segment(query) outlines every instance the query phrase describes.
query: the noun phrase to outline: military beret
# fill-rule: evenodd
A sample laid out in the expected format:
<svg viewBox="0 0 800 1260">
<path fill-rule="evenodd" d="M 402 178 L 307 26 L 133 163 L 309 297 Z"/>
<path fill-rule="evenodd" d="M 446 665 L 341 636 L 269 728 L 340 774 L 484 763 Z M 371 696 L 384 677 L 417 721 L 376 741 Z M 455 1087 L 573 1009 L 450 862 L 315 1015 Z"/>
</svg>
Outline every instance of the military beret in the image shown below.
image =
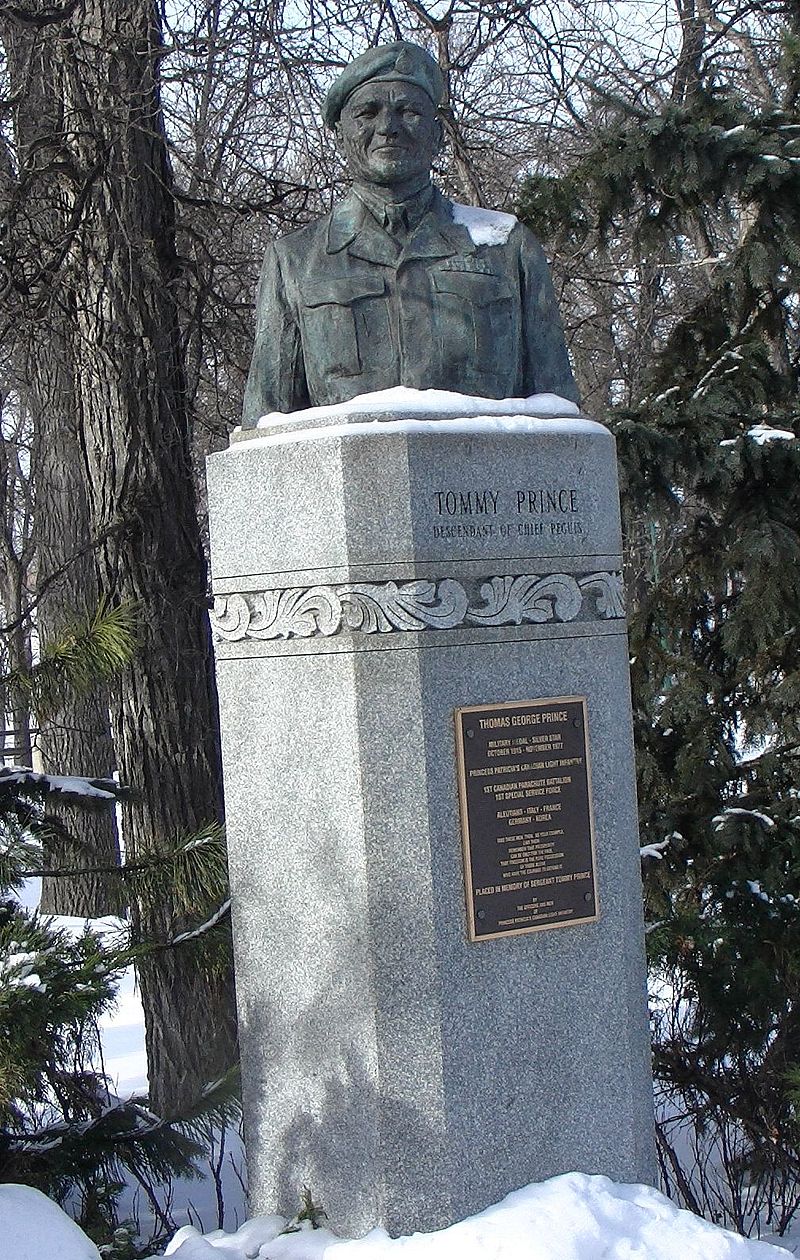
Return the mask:
<svg viewBox="0 0 800 1260">
<path fill-rule="evenodd" d="M 331 86 L 325 98 L 322 109 L 323 120 L 328 128 L 333 129 L 347 100 L 356 89 L 368 81 L 401 81 L 411 83 L 424 90 L 437 107 L 444 97 L 444 79 L 438 66 L 431 56 L 420 46 L 403 41 L 372 48 L 349 63 Z"/>
</svg>

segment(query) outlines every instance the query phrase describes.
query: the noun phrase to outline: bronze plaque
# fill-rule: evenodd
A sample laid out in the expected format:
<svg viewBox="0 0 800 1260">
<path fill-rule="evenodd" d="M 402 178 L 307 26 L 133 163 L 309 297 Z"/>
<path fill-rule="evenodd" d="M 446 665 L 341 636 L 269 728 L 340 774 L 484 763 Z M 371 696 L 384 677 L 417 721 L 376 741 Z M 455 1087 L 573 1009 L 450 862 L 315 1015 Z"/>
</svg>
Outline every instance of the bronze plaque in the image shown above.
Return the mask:
<svg viewBox="0 0 800 1260">
<path fill-rule="evenodd" d="M 563 697 L 455 709 L 457 757 L 469 938 L 476 941 L 595 921 L 598 917 L 591 804 L 586 701 L 580 697 Z"/>
</svg>

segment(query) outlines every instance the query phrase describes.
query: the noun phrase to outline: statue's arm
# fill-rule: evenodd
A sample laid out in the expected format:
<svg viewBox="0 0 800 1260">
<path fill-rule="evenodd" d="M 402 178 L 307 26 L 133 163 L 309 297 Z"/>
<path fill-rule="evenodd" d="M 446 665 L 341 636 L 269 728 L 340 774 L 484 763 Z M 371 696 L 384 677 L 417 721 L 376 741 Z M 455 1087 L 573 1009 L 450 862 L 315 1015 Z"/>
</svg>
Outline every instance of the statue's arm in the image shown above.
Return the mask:
<svg viewBox="0 0 800 1260">
<path fill-rule="evenodd" d="M 287 296 L 279 252 L 274 243 L 267 247 L 256 299 L 256 323 L 255 342 L 244 397 L 242 428 L 254 428 L 262 415 L 275 411 L 288 412 L 299 410 L 309 406 L 298 321 Z"/>
<path fill-rule="evenodd" d="M 548 264 L 540 244 L 529 230 L 521 228 L 520 256 L 524 350 L 523 379 L 525 396 L 537 393 L 552 393 L 574 402 L 579 402 L 579 397 L 569 360 L 560 316 Z"/>
</svg>

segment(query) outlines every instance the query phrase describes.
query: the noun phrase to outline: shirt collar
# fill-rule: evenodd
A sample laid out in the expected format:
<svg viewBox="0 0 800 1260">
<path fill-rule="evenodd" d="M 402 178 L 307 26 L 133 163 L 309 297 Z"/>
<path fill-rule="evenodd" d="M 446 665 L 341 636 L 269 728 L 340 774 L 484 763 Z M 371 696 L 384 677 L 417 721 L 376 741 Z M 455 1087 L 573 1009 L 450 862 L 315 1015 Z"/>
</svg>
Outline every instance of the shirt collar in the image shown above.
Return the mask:
<svg viewBox="0 0 800 1260">
<path fill-rule="evenodd" d="M 434 199 L 434 187 L 429 183 L 424 189 L 405 200 L 394 202 L 389 202 L 373 193 L 367 186 L 353 187 L 352 191 L 381 227 L 389 231 L 402 213 L 407 231 L 414 230 L 431 207 Z"/>
</svg>

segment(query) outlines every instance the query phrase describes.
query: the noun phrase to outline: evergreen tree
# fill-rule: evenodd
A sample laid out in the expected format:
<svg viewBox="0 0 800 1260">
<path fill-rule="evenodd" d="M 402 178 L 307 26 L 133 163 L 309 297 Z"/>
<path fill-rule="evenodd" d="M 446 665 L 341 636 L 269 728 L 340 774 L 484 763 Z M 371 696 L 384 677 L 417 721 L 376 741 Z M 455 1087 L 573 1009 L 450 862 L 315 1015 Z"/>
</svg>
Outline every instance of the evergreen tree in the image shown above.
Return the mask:
<svg viewBox="0 0 800 1260">
<path fill-rule="evenodd" d="M 180 1111 L 154 1115 L 147 1097 L 116 1098 L 103 1071 L 97 1020 L 113 1003 L 121 970 L 158 954 L 181 952 L 181 962 L 203 975 L 229 965 L 226 944 L 215 929 L 227 920 L 225 844 L 218 828 L 139 852 L 135 861 L 99 872 L 120 884 L 117 900 L 151 907 L 169 897 L 193 926 L 172 939 L 146 940 L 121 921 L 114 939 L 87 926 L 77 936 L 53 919 L 24 909 L 12 894 L 29 877 L 73 878 L 75 870 L 97 874 L 95 846 L 81 840 L 81 820 L 90 810 L 109 809 L 128 794 L 111 779 L 41 774 L 24 767 L 1 767 L 0 772 L 0 1180 L 32 1184 L 63 1204 L 66 1200 L 89 1235 L 107 1241 L 117 1225 L 117 1201 L 127 1178 L 152 1186 L 195 1173 L 194 1159 L 205 1151 L 202 1135 L 210 1119 L 224 1122 L 233 1107 L 233 1076 L 211 1083 Z M 123 607 L 100 612 L 45 649 L 36 668 L 0 678 L 0 694 L 20 692 L 38 713 L 109 678 L 128 662 L 133 651 L 132 612 Z M 68 861 L 61 869 L 49 866 L 55 832 Z M 68 831 L 63 820 L 69 805 L 74 824 Z M 119 1237 L 114 1255 L 129 1254 Z"/>
<path fill-rule="evenodd" d="M 774 1228 L 784 1229 L 797 1205 L 800 1182 L 800 815 L 800 461 L 798 381 L 800 362 L 800 29 L 796 6 L 786 6 L 782 61 L 769 104 L 719 84 L 700 67 L 693 89 L 654 114 L 604 102 L 605 123 L 589 148 L 562 176 L 530 179 L 521 195 L 521 216 L 556 249 L 645 277 L 640 294 L 649 340 L 633 370 L 610 386 L 605 420 L 617 436 L 628 553 L 634 698 L 642 841 L 657 846 L 664 860 L 649 865 L 646 891 L 656 998 L 655 1072 L 667 1102 L 659 1128 L 659 1151 L 666 1183 L 691 1207 L 751 1230 L 754 1204 L 764 1203 Z M 679 1115 L 702 1166 L 712 1147 L 722 1175 L 689 1167 L 674 1140 Z M 609 314 L 623 363 L 639 328 L 635 312 Z"/>
<path fill-rule="evenodd" d="M 77 938 L 50 918 L 24 910 L 9 892 L 41 869 L 48 824 L 43 802 L 54 794 L 70 799 L 77 815 L 82 804 L 113 803 L 119 793 L 113 781 L 52 776 L 14 769 L 0 771 L 0 1180 L 33 1185 L 70 1209 L 84 1229 L 98 1241 L 107 1241 L 118 1227 L 117 1202 L 128 1178 L 157 1188 L 177 1176 L 196 1176 L 195 1159 L 205 1153 L 203 1130 L 209 1119 L 225 1120 L 233 1107 L 231 1078 L 212 1083 L 182 1115 L 157 1116 L 149 1109 L 147 1096 L 116 1098 L 103 1072 L 98 1030 L 99 1016 L 113 1004 L 120 973 L 137 959 L 175 943 L 133 943 L 123 931 L 115 942 L 87 926 Z M 202 882 L 210 864 L 219 867 L 221 837 L 194 838 L 176 848 L 168 865 L 157 855 L 126 874 L 135 885 L 158 885 L 163 896 L 165 878 L 181 868 L 188 883 Z"/>
</svg>

